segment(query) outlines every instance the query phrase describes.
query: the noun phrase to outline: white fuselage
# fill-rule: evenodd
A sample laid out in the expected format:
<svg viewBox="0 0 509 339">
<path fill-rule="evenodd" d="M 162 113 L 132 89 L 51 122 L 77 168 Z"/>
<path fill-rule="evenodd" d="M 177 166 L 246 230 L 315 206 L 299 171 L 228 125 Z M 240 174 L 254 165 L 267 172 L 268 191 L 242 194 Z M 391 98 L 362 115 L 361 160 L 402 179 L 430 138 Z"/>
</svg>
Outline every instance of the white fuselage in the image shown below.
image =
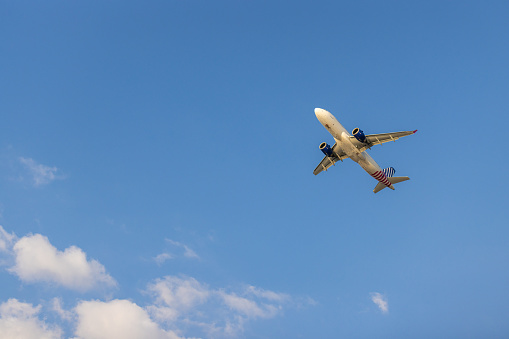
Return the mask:
<svg viewBox="0 0 509 339">
<path fill-rule="evenodd" d="M 381 173 L 382 169 L 366 151 L 362 152 L 351 142 L 350 134 L 337 120 L 330 112 L 320 108 L 316 108 L 315 113 L 317 118 L 320 122 L 334 138 L 336 142 L 347 155 L 351 159 L 356 162 L 369 174 L 379 181 L 387 183 L 386 178 L 379 177 L 379 173 Z M 392 184 L 386 186 L 393 189 Z"/>
</svg>

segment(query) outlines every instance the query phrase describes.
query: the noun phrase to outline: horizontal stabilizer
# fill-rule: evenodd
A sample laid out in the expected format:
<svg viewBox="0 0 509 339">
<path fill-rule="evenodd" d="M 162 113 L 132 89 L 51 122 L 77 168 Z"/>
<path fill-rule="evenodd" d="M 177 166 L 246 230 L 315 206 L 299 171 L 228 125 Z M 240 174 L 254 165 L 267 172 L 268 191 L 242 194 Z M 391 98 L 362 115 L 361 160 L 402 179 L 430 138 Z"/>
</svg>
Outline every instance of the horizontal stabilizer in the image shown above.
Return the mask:
<svg viewBox="0 0 509 339">
<path fill-rule="evenodd" d="M 388 178 L 389 182 L 391 182 L 393 184 L 399 183 L 405 181 L 409 180 L 411 179 L 407 176 L 402 176 L 404 177 L 390 177 Z"/>
<path fill-rule="evenodd" d="M 389 177 L 387 178 L 390 183 L 393 184 L 394 184 L 409 180 L 410 178 L 406 176 L 402 177 Z M 387 187 L 387 186 L 380 182 L 379 182 L 373 191 L 375 193 L 376 193 Z"/>
</svg>

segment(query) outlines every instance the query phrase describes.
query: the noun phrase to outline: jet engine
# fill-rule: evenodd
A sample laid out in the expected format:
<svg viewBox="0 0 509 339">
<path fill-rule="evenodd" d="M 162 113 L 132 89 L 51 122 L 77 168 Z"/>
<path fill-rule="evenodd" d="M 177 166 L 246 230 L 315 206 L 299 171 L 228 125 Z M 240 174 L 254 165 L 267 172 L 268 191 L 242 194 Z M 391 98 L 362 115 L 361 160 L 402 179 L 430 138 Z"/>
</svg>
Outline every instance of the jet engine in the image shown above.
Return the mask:
<svg viewBox="0 0 509 339">
<path fill-rule="evenodd" d="M 352 131 L 352 135 L 359 141 L 363 143 L 366 143 L 367 141 L 366 137 L 363 132 L 363 131 L 358 128 L 354 128 Z"/>
<path fill-rule="evenodd" d="M 330 145 L 325 142 L 322 142 L 319 146 L 319 148 L 326 156 L 331 157 L 333 156 L 333 152 L 331 147 L 330 146 Z"/>
</svg>

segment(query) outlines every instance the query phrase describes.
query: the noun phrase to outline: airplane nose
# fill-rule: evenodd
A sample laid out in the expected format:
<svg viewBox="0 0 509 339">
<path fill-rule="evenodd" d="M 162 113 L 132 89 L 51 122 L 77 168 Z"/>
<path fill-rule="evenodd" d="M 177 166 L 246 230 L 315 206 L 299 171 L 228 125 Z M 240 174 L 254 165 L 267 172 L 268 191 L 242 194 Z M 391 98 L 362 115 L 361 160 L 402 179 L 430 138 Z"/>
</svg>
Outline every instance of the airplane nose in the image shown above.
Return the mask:
<svg viewBox="0 0 509 339">
<path fill-rule="evenodd" d="M 324 109 L 320 108 L 315 108 L 315 114 L 317 118 L 319 121 L 323 121 L 323 119 L 325 119 L 329 118 L 330 114 L 329 112 Z"/>
<path fill-rule="evenodd" d="M 325 110 L 320 108 L 315 108 L 314 111 L 316 116 L 318 117 L 324 114 Z"/>
</svg>

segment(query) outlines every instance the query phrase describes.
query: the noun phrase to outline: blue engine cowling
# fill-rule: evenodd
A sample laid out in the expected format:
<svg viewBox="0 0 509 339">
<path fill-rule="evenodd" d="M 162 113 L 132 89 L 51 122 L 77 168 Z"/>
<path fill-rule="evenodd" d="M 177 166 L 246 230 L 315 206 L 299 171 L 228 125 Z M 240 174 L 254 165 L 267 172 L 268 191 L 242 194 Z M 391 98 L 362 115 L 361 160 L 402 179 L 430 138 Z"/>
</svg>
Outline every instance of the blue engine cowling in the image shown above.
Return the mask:
<svg viewBox="0 0 509 339">
<path fill-rule="evenodd" d="M 363 131 L 358 128 L 354 128 L 352 131 L 352 135 L 359 141 L 365 143 L 367 142 L 366 136 L 364 135 Z"/>
<path fill-rule="evenodd" d="M 331 147 L 330 146 L 330 145 L 325 142 L 322 142 L 319 146 L 319 148 L 326 156 L 331 157 L 333 156 L 333 152 Z"/>
</svg>

